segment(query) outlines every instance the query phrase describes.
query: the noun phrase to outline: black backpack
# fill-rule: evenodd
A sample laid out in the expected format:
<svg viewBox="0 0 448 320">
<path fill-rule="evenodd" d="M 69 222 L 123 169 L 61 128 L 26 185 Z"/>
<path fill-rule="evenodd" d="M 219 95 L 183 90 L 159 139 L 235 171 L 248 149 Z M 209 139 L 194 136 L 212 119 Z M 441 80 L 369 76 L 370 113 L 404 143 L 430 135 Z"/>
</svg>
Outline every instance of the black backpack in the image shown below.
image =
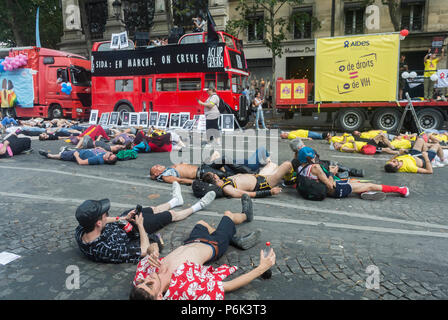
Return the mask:
<svg viewBox="0 0 448 320">
<path fill-rule="evenodd" d="M 224 196 L 223 190 L 219 187 L 215 185 L 207 183 L 201 180 L 195 180 L 193 181 L 192 186 L 193 193 L 197 198 L 201 198 L 206 195 L 209 191 L 214 191 L 216 194 L 216 198 L 220 198 Z"/>
<path fill-rule="evenodd" d="M 297 184 L 296 188 L 298 193 L 304 198 L 308 200 L 316 201 L 320 201 L 324 200 L 327 195 L 327 188 L 325 184 L 321 182 L 307 177 L 300 174 L 300 173 L 309 166 L 305 166 L 298 172 L 297 177 Z"/>
</svg>

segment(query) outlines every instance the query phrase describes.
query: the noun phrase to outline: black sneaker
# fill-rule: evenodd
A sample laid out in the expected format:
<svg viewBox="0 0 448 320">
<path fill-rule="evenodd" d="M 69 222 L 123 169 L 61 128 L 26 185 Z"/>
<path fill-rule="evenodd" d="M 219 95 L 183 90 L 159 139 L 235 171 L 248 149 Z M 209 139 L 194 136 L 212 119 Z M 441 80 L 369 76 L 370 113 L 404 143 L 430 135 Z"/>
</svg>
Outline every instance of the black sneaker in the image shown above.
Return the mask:
<svg viewBox="0 0 448 320">
<path fill-rule="evenodd" d="M 30 149 L 25 150 L 21 153 L 28 154 L 29 154 L 33 152 L 34 151 L 31 147 Z"/>
<path fill-rule="evenodd" d="M 256 246 L 260 237 L 261 231 L 257 230 L 255 231 L 243 236 L 235 236 L 231 239 L 230 244 L 233 246 L 243 250 L 246 250 L 255 246 Z"/>
<path fill-rule="evenodd" d="M 253 219 L 254 214 L 253 213 L 253 206 L 252 201 L 249 195 L 245 194 L 244 193 L 241 199 L 242 205 L 242 213 L 246 214 L 247 219 L 246 222 L 251 222 Z"/>
<path fill-rule="evenodd" d="M 47 158 L 48 158 L 48 155 L 49 153 L 43 150 L 39 150 L 38 153 L 43 156 Z"/>
</svg>

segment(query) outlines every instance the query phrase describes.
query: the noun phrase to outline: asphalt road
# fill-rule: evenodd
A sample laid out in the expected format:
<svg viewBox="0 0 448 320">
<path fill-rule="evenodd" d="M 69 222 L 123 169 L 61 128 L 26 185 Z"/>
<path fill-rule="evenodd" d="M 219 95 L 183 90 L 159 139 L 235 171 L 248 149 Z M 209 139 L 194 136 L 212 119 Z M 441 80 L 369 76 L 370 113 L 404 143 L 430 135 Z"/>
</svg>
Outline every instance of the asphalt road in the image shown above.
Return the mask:
<svg viewBox="0 0 448 320">
<path fill-rule="evenodd" d="M 322 159 L 332 159 L 347 166 L 366 169 L 366 179 L 379 183 L 408 186 L 411 191 L 409 199 L 389 195 L 386 200 L 375 202 L 362 200 L 356 196 L 339 200 L 328 198 L 321 202 L 304 201 L 292 188 L 284 188 L 280 196 L 254 200 L 255 220 L 237 227 L 238 234 L 261 229 L 260 244 L 246 251 L 230 248 L 226 255 L 213 265 L 228 264 L 239 266 L 236 276 L 249 270 L 259 262 L 259 253 L 265 241 L 270 241 L 278 259 L 271 280 L 257 279 L 247 286 L 226 295 L 226 300 L 367 299 L 448 299 L 448 280 L 446 276 L 448 227 L 447 194 L 448 168 L 436 168 L 434 175 L 386 174 L 382 168 L 388 156 L 383 155 L 369 156 L 345 154 L 330 151 L 327 144 L 320 141 L 312 141 L 307 143 L 318 150 Z M 56 152 L 66 143 L 62 141 L 32 141 L 33 153 L 0 160 L 0 250 L 17 254 L 20 258 L 0 267 L 0 299 L 127 299 L 136 266 L 131 264 L 112 265 L 91 262 L 81 255 L 74 239 L 76 207 L 86 199 L 110 198 L 112 204 L 111 215 L 117 215 L 126 209 L 134 208 L 137 203 L 147 207 L 170 200 L 170 185 L 152 181 L 148 178 L 150 166 L 157 163 L 171 165 L 170 154 L 140 154 L 137 160 L 121 162 L 114 166 L 79 166 L 75 163 L 45 159 L 37 153 L 38 148 Z M 162 256 L 181 244 L 195 223 L 202 219 L 216 225 L 225 210 L 241 211 L 240 199 L 216 199 L 205 211 L 197 212 L 185 220 L 171 224 L 161 231 L 165 246 Z M 268 145 L 280 162 L 293 158 L 287 142 L 276 140 Z M 80 271 L 80 288 L 71 290 L 67 285 L 74 268 Z M 253 140 L 247 141 L 237 135 L 230 149 L 253 147 Z M 182 186 L 185 207 L 197 201 L 188 186 Z M 196 147 L 190 155 L 194 157 L 200 151 Z M 378 275 L 379 282 L 372 281 Z M 379 283 L 379 289 L 371 288 Z"/>
</svg>

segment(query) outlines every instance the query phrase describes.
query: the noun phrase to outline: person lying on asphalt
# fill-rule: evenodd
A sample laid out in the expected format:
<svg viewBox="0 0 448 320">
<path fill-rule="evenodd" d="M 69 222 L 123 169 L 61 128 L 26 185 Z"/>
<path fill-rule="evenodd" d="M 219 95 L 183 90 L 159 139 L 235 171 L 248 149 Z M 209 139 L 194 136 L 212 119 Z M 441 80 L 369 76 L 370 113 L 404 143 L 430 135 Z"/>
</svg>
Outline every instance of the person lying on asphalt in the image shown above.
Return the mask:
<svg viewBox="0 0 448 320">
<path fill-rule="evenodd" d="M 142 208 L 141 214 L 136 214 L 136 210 L 128 210 L 122 213 L 120 217 L 109 217 L 110 201 L 105 199 L 99 201 L 93 200 L 87 200 L 76 209 L 76 218 L 79 224 L 75 232 L 75 238 L 81 252 L 89 259 L 96 262 L 113 263 L 136 263 L 147 254 L 148 250 L 159 249 L 160 242 L 154 233 L 173 222 L 184 220 L 192 214 L 205 208 L 214 200 L 215 196 L 214 192 L 210 192 L 189 208 L 178 211 L 171 210 L 184 204 L 179 183 L 172 186 L 172 198 L 169 202 L 153 207 Z"/>
<path fill-rule="evenodd" d="M 230 281 L 222 281 L 237 270 L 236 266 L 221 265 L 217 269 L 210 266 L 204 266 L 204 264 L 213 262 L 221 258 L 226 252 L 230 245 L 236 245 L 242 249 L 247 249 L 257 244 L 259 232 L 254 232 L 242 237 L 236 236 L 236 225 L 252 221 L 253 215 L 250 197 L 246 195 L 242 198 L 243 204 L 243 213 L 233 213 L 227 210 L 216 229 L 202 220 L 196 224 L 184 244 L 171 252 L 166 257 L 160 259 L 157 250 L 150 250 L 148 256 L 141 260 L 137 268 L 130 294 L 130 300 L 224 300 L 226 293 L 239 289 L 260 276 L 275 264 L 275 254 L 272 248 L 266 258 L 260 250 L 260 263 L 256 268 Z"/>
</svg>

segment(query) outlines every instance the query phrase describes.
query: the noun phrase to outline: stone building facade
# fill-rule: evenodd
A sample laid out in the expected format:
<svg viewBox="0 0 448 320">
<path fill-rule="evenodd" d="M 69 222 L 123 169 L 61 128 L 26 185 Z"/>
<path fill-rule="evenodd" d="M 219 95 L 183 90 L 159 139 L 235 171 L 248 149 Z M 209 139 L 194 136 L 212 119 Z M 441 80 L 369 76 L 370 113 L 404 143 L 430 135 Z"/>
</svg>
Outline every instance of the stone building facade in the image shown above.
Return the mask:
<svg viewBox="0 0 448 320">
<path fill-rule="evenodd" d="M 279 12 L 279 16 L 290 17 L 293 12 L 298 11 L 316 18 L 320 24 L 320 28 L 313 30 L 310 23 L 305 23 L 301 29 L 296 27 L 287 35 L 287 39 L 283 43 L 283 56 L 276 59 L 276 71 L 275 78 L 307 78 L 310 82 L 314 82 L 314 69 L 315 39 L 320 37 L 339 36 L 354 34 L 385 33 L 394 31 L 387 5 L 383 5 L 381 0 L 375 0 L 372 4 L 377 6 L 379 15 L 378 28 L 368 29 L 365 23 L 369 16 L 366 12 L 365 1 L 341 0 L 304 0 L 302 4 L 294 7 L 286 5 Z M 423 69 L 423 58 L 432 44 L 435 37 L 441 37 L 445 45 L 447 44 L 448 24 L 448 4 L 446 0 L 401 0 L 400 14 L 400 29 L 405 28 L 411 30 L 409 36 L 401 42 L 401 52 L 407 56 L 407 61 L 411 69 L 419 71 Z M 259 20 L 251 22 L 251 27 L 237 36 L 244 40 L 245 52 L 249 68 L 254 77 L 272 80 L 272 57 L 269 51 L 262 42 L 263 34 L 257 34 L 255 23 L 262 23 L 264 12 L 257 13 Z M 60 49 L 89 56 L 88 46 L 81 22 L 78 0 L 62 0 L 62 7 L 64 19 L 64 34 L 61 40 Z M 98 33 L 95 41 L 104 40 L 109 40 L 112 33 L 124 31 L 123 12 L 118 15 L 114 12 L 113 4 L 115 0 L 93 0 L 93 2 L 102 3 L 105 18 L 103 30 Z M 209 8 L 217 26 L 217 30 L 224 30 L 228 20 L 240 18 L 235 9 L 239 1 L 235 0 L 208 0 Z M 154 24 L 150 32 L 151 37 L 168 36 L 168 29 L 165 0 L 155 0 Z M 447 67 L 446 57 L 440 62 L 439 67 Z"/>
</svg>

